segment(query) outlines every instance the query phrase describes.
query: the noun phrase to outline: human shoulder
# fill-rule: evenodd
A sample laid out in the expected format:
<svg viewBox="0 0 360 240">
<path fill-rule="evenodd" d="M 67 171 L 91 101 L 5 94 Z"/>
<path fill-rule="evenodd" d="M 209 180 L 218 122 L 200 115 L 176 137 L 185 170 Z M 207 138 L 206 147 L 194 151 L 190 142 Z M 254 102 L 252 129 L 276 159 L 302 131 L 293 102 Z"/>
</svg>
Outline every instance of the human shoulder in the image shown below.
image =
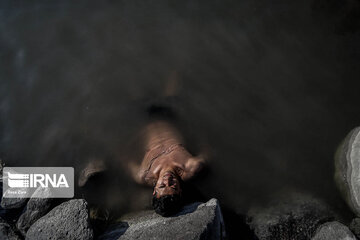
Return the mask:
<svg viewBox="0 0 360 240">
<path fill-rule="evenodd" d="M 193 156 L 188 158 L 185 164 L 185 168 L 183 173 L 182 176 L 182 180 L 185 181 L 189 180 L 194 177 L 203 169 L 206 164 L 205 159 L 201 156 L 193 157 Z"/>
</svg>

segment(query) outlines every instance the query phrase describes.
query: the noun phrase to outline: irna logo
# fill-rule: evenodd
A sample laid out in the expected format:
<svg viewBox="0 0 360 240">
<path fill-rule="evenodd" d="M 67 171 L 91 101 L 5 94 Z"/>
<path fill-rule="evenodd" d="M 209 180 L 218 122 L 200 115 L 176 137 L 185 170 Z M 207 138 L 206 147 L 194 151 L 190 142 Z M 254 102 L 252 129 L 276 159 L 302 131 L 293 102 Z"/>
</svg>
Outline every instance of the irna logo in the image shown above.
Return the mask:
<svg viewBox="0 0 360 240">
<path fill-rule="evenodd" d="M 50 186 L 55 188 L 64 187 L 69 187 L 69 185 L 64 174 L 60 174 L 59 178 L 56 173 L 51 176 L 48 174 L 13 174 L 9 172 L 8 173 L 8 186 L 12 188 L 27 188 L 48 187 Z"/>
<path fill-rule="evenodd" d="M 16 167 L 12 168 L 6 167 L 3 170 L 3 198 L 26 198 L 30 197 L 45 198 L 49 197 L 56 198 L 72 198 L 74 195 L 74 169 L 71 167 Z M 38 196 L 36 190 L 40 188 L 47 188 L 51 193 L 51 195 Z"/>
</svg>

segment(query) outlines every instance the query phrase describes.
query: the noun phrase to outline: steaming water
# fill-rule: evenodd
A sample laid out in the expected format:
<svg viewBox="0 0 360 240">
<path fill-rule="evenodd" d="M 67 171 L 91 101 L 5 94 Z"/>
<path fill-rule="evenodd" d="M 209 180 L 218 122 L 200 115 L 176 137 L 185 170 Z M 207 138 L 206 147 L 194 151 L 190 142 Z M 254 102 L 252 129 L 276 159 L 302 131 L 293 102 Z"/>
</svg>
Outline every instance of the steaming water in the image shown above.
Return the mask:
<svg viewBox="0 0 360 240">
<path fill-rule="evenodd" d="M 337 5 L 331 1 L 317 0 L 313 1 L 277 1 L 270 4 L 265 1 L 185 1 L 175 2 L 109 1 L 99 4 L 77 1 L 50 3 L 41 0 L 36 4 L 3 1 L 0 10 L 0 144 L 1 158 L 10 166 L 75 166 L 77 173 L 91 158 L 105 158 L 120 180 L 107 180 L 107 194 L 95 193 L 95 199 L 111 201 L 127 210 L 144 207 L 148 203 L 150 192 L 133 185 L 126 177 L 122 164 L 140 153 L 133 146 L 137 131 L 145 123 L 144 105 L 162 96 L 167 82 L 176 76 L 178 80 L 177 97 L 173 104 L 182 122 L 190 148 L 196 153 L 204 145 L 211 149 L 209 173 L 195 183 L 204 196 L 216 198 L 239 213 L 244 213 L 251 205 L 268 201 L 272 194 L 283 189 L 294 189 L 308 192 L 323 199 L 344 214 L 346 210 L 333 182 L 333 154 L 337 145 L 350 129 L 360 124 L 358 93 L 359 81 L 359 1 L 349 0 Z M 127 196 L 122 200 L 114 196 Z"/>
</svg>

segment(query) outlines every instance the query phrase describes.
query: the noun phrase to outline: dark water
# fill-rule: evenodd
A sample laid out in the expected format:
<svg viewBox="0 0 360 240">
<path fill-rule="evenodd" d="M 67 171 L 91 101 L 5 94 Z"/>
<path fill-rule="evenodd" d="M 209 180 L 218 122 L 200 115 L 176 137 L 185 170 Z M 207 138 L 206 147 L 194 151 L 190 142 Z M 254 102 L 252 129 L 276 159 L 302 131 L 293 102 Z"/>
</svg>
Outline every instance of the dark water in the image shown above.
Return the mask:
<svg viewBox="0 0 360 240">
<path fill-rule="evenodd" d="M 148 192 L 131 184 L 127 179 L 122 166 L 130 157 L 138 155 L 132 146 L 138 129 L 145 123 L 142 103 L 161 97 L 167 82 L 176 76 L 178 80 L 177 97 L 174 106 L 183 124 L 190 147 L 195 153 L 204 145 L 211 149 L 210 167 L 206 176 L 194 183 L 205 196 L 218 198 L 225 205 L 239 213 L 244 213 L 250 205 L 266 202 L 273 193 L 286 189 L 305 191 L 323 199 L 345 216 L 347 211 L 333 182 L 333 155 L 337 145 L 348 132 L 360 123 L 359 100 L 360 27 L 359 0 L 335 1 L 328 0 L 282 1 L 260 1 L 105 1 L 98 3 L 75 1 L 60 1 L 56 4 L 41 0 L 36 3 L 4 1 L 0 4 L 0 157 L 10 166 L 74 166 L 78 172 L 91 158 L 104 158 L 121 180 L 117 182 L 109 180 L 104 194 L 95 193 L 97 199 L 105 199 L 128 210 L 140 208 L 148 203 Z M 126 196 L 124 201 L 108 196 Z"/>
</svg>

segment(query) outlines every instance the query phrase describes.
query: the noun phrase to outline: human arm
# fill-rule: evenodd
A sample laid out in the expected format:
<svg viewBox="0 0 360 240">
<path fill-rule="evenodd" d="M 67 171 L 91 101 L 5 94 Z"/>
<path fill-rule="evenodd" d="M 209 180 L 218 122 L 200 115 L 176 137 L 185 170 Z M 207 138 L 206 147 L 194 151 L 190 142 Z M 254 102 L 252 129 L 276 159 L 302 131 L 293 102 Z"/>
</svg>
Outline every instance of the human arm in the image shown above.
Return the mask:
<svg viewBox="0 0 360 240">
<path fill-rule="evenodd" d="M 154 181 L 156 178 L 155 176 L 142 167 L 142 165 L 137 164 L 133 162 L 131 162 L 128 164 L 128 168 L 130 171 L 131 176 L 136 183 L 153 187 L 154 183 Z"/>
<path fill-rule="evenodd" d="M 205 158 L 201 155 L 200 155 L 196 157 L 190 157 L 186 162 L 184 171 L 181 177 L 183 181 L 187 181 L 194 177 L 202 171 L 206 164 Z"/>
<path fill-rule="evenodd" d="M 146 172 L 142 170 L 140 165 L 133 162 L 129 162 L 128 164 L 128 168 L 130 172 L 131 176 L 136 183 L 141 184 L 145 184 L 145 180 Z"/>
</svg>

